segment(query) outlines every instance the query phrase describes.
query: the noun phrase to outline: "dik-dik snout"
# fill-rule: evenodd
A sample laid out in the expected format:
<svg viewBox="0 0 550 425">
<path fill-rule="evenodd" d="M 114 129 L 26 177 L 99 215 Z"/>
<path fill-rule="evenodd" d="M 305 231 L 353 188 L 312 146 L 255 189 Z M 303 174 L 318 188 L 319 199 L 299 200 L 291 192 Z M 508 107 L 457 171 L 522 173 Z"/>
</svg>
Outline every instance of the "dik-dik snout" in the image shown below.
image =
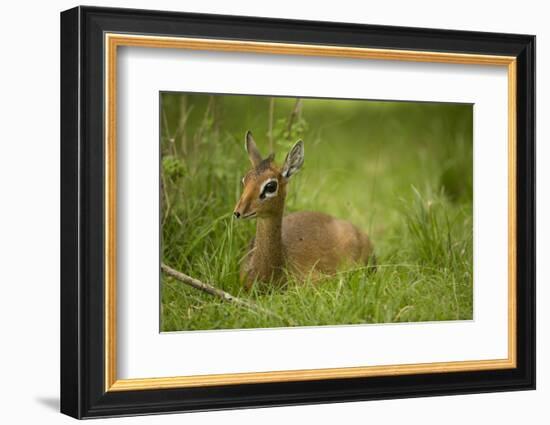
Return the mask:
<svg viewBox="0 0 550 425">
<path fill-rule="evenodd" d="M 267 158 L 263 159 L 250 132 L 246 132 L 245 147 L 253 168 L 246 173 L 242 180 L 242 194 L 234 210 L 234 218 L 243 219 L 258 217 L 263 218 L 282 214 L 286 195 L 286 188 L 288 180 L 300 168 L 303 161 L 303 144 L 301 140 L 296 143 L 289 153 L 283 167 L 279 168 L 274 162 L 274 154 L 270 154 Z"/>
</svg>

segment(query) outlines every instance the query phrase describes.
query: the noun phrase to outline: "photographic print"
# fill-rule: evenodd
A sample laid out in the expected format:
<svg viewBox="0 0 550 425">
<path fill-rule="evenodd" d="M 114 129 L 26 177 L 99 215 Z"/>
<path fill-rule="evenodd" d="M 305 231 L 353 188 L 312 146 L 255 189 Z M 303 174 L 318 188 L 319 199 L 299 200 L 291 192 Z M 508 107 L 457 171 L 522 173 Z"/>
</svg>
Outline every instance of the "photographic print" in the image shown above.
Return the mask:
<svg viewBox="0 0 550 425">
<path fill-rule="evenodd" d="M 60 411 L 75 418 L 103 417 L 508 391 L 535 389 L 535 37 L 531 35 L 448 30 L 79 6 L 61 13 L 61 340 Z"/>
<path fill-rule="evenodd" d="M 473 104 L 257 96 L 163 92 L 160 96 L 161 196 L 161 332 L 180 331 L 466 320 L 473 320 L 473 144 Z"/>
</svg>

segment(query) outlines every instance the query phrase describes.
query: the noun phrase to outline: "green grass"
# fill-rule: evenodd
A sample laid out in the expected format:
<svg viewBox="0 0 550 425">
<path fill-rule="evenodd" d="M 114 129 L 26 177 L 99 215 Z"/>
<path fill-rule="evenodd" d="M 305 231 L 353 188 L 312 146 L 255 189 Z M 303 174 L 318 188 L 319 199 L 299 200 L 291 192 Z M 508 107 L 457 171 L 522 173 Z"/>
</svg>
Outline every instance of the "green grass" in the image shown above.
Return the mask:
<svg viewBox="0 0 550 425">
<path fill-rule="evenodd" d="M 166 93 L 162 95 L 162 261 L 172 267 L 242 298 L 249 299 L 278 314 L 283 320 L 228 304 L 165 276 L 162 281 L 161 331 L 276 327 L 292 325 L 303 326 L 473 319 L 472 250 L 472 110 L 470 105 L 449 105 L 424 103 L 304 100 L 299 114 L 289 120 L 296 100 L 279 98 L 274 101 L 273 132 L 279 164 L 292 143 L 299 137 L 303 138 L 306 152 L 304 168 L 290 182 L 286 211 L 316 210 L 349 220 L 370 234 L 375 246 L 378 264 L 375 274 L 363 269 L 344 271 L 318 285 L 290 281 L 285 289 L 260 288 L 247 293 L 239 282 L 239 263 L 255 230 L 255 221 L 235 222 L 230 215 L 241 191 L 240 180 L 250 166 L 242 145 L 245 131 L 251 128 L 262 151 L 268 154 L 269 97 L 185 95 Z"/>
</svg>

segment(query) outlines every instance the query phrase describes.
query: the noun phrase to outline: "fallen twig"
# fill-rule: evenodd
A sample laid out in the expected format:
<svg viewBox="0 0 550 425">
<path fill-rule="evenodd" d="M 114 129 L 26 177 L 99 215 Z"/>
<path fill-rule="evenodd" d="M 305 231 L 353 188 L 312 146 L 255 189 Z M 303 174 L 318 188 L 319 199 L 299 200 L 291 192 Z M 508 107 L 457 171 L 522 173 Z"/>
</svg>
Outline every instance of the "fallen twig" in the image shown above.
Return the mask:
<svg viewBox="0 0 550 425">
<path fill-rule="evenodd" d="M 293 327 L 292 321 L 282 317 L 272 311 L 265 308 L 253 302 L 236 297 L 220 289 L 178 271 L 162 263 L 161 264 L 161 268 L 164 273 L 194 288 L 219 298 L 227 302 L 232 303 L 253 311 L 271 316 L 276 318 Z"/>
</svg>

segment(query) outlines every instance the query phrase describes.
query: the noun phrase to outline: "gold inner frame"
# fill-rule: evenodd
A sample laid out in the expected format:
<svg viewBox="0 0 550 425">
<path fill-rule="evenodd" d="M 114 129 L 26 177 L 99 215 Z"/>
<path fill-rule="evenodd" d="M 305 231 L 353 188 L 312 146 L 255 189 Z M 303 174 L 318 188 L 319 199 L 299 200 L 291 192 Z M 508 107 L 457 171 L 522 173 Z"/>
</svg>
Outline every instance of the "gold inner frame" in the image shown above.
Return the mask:
<svg viewBox="0 0 550 425">
<path fill-rule="evenodd" d="M 501 56 L 434 52 L 295 44 L 136 35 L 105 33 L 105 41 L 105 225 L 105 391 L 120 391 L 260 383 L 415 374 L 507 369 L 516 367 L 516 249 L 517 245 L 516 218 L 516 58 L 511 56 Z M 349 58 L 499 66 L 507 67 L 508 77 L 508 357 L 504 359 L 463 361 L 334 368 L 184 376 L 157 378 L 117 379 L 116 366 L 117 359 L 116 320 L 116 207 L 116 183 L 117 50 L 119 46 L 200 50 Z"/>
</svg>

